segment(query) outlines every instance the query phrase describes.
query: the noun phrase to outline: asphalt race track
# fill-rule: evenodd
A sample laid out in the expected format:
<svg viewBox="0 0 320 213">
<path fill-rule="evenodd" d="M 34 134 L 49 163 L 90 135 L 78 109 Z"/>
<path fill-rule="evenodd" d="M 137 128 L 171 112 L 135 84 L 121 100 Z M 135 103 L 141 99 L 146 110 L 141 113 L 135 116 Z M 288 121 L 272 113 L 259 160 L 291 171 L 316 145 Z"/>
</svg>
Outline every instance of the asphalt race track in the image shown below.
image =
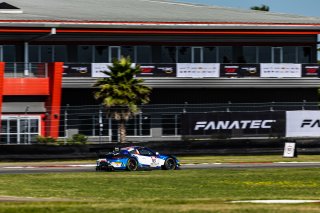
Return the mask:
<svg viewBox="0 0 320 213">
<path fill-rule="evenodd" d="M 275 168 L 320 168 L 320 162 L 277 162 L 275 163 L 215 163 L 205 164 L 207 163 L 201 164 L 185 164 L 181 166 L 181 169 L 222 169 L 226 168 L 239 169 L 244 169 Z M 27 174 L 46 173 L 50 173 L 73 172 L 95 172 L 95 164 L 76 164 L 72 165 L 66 164 L 61 165 L 57 165 L 25 166 L 7 166 L 9 165 L 4 166 L 0 166 L 0 174 Z"/>
</svg>

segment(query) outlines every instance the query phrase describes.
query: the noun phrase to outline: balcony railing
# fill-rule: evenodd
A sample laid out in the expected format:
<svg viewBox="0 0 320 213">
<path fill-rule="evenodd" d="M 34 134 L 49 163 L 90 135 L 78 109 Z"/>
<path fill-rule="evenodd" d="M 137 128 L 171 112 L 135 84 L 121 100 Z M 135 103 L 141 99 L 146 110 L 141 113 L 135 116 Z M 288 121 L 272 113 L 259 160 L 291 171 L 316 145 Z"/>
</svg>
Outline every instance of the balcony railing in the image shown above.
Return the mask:
<svg viewBox="0 0 320 213">
<path fill-rule="evenodd" d="M 48 64 L 46 63 L 16 63 L 18 62 L 11 63 L 7 62 L 6 64 L 5 62 L 5 72 L 4 74 L 5 78 L 46 78 L 48 75 Z"/>
<path fill-rule="evenodd" d="M 277 64 L 273 63 L 249 64 L 231 64 L 209 63 L 167 63 L 147 64 L 141 63 L 140 65 L 142 72 L 136 76 L 141 77 L 153 77 L 160 78 L 164 77 L 189 78 L 295 78 L 308 77 L 319 78 L 320 74 L 320 64 L 301 64 L 281 63 Z M 83 64 L 65 63 L 63 77 L 107 77 L 100 71 L 108 71 L 108 66 L 113 65 L 110 63 L 101 63 Z"/>
</svg>

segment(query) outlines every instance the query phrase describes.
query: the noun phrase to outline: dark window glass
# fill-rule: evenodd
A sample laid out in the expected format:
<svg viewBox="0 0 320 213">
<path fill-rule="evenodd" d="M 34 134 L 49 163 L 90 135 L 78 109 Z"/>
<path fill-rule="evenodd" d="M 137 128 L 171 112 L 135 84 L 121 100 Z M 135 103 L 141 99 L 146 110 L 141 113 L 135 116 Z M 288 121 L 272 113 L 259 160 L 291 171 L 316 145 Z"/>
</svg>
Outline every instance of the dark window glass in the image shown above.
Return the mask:
<svg viewBox="0 0 320 213">
<path fill-rule="evenodd" d="M 193 47 L 192 50 L 193 54 L 192 52 L 192 63 L 203 63 L 203 48 L 201 47 Z"/>
<path fill-rule="evenodd" d="M 296 61 L 296 47 L 291 47 L 287 46 L 289 47 L 283 47 L 283 62 L 286 63 L 296 63 L 297 59 Z"/>
<path fill-rule="evenodd" d="M 203 62 L 206 63 L 217 63 L 217 48 L 215 47 L 204 47 L 204 51 Z"/>
<path fill-rule="evenodd" d="M 178 55 L 178 63 L 189 63 L 193 62 L 191 60 L 191 47 L 177 47 Z"/>
<path fill-rule="evenodd" d="M 220 46 L 219 49 L 219 62 L 222 63 L 232 63 L 232 47 L 230 46 Z"/>
<path fill-rule="evenodd" d="M 40 46 L 36 45 L 30 45 L 29 48 L 29 53 L 28 51 L 29 57 L 29 61 L 32 62 L 40 62 Z"/>
<path fill-rule="evenodd" d="M 16 47 L 13 45 L 4 45 L 3 48 L 3 61 L 6 62 L 16 62 Z"/>
<path fill-rule="evenodd" d="M 162 47 L 161 50 L 161 59 L 162 63 L 176 63 L 176 47 Z"/>
<path fill-rule="evenodd" d="M 104 63 L 108 62 L 108 46 L 95 46 L 95 61 L 93 61 L 97 63 L 101 63 L 105 62 Z"/>
<path fill-rule="evenodd" d="M 242 59 L 240 58 L 239 64 L 240 63 L 257 63 L 257 47 L 251 46 L 247 46 L 243 47 L 243 57 Z M 240 61 L 242 60 L 243 58 L 243 61 Z"/>
<path fill-rule="evenodd" d="M 78 46 L 78 62 L 81 63 L 91 63 L 92 61 L 92 46 L 85 45 L 82 45 Z"/>
<path fill-rule="evenodd" d="M 54 48 L 55 48 L 54 51 L 54 61 L 59 62 L 68 62 L 68 55 L 67 46 L 65 45 L 55 45 Z"/>
<path fill-rule="evenodd" d="M 260 47 L 259 48 L 259 59 L 258 63 L 269 63 L 273 62 L 271 60 L 271 47 L 266 47 L 262 46 Z"/>
<path fill-rule="evenodd" d="M 135 59 L 134 48 L 133 46 L 122 46 L 121 49 L 121 56 L 126 57 L 130 57 L 130 58 L 133 63 Z"/>
<path fill-rule="evenodd" d="M 311 47 L 298 47 L 298 63 L 311 63 Z"/>
<path fill-rule="evenodd" d="M 53 46 L 49 45 L 44 45 L 40 46 L 41 48 L 41 61 L 39 62 L 53 62 Z"/>
<path fill-rule="evenodd" d="M 151 51 L 151 47 L 149 46 L 138 46 L 136 47 L 137 51 L 137 54 L 136 61 L 137 59 L 136 63 L 151 63 L 152 61 L 151 54 L 152 56 Z"/>
</svg>

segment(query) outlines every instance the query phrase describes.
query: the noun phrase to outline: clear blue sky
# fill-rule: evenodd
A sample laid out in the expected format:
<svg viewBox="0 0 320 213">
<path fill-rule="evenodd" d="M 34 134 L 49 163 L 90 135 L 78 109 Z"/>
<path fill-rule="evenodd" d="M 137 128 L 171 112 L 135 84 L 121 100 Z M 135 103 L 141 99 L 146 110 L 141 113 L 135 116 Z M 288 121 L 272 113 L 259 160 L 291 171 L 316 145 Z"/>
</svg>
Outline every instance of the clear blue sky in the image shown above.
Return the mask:
<svg viewBox="0 0 320 213">
<path fill-rule="evenodd" d="M 248 9 L 252 6 L 260 6 L 263 4 L 269 6 L 271 12 L 276 12 L 293 14 L 307 16 L 315 16 L 320 17 L 320 0 L 174 0 L 179 2 L 198 3 L 210 5 L 222 6 L 238 8 Z"/>
</svg>

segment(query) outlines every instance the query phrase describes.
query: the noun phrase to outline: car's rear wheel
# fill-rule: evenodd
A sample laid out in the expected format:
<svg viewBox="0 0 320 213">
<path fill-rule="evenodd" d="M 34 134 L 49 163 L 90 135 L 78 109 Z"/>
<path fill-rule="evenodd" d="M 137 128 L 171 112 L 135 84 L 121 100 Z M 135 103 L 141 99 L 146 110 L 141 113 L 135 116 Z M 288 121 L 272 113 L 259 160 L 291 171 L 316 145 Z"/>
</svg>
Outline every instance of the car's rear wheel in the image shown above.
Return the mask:
<svg viewBox="0 0 320 213">
<path fill-rule="evenodd" d="M 171 158 L 168 158 L 165 160 L 164 167 L 165 170 L 175 170 L 177 165 L 176 166 L 176 161 L 175 159 L 170 157 Z"/>
<path fill-rule="evenodd" d="M 138 163 L 136 159 L 134 158 L 129 158 L 127 162 L 127 166 L 126 167 L 128 171 L 136 171 L 138 167 Z"/>
</svg>

